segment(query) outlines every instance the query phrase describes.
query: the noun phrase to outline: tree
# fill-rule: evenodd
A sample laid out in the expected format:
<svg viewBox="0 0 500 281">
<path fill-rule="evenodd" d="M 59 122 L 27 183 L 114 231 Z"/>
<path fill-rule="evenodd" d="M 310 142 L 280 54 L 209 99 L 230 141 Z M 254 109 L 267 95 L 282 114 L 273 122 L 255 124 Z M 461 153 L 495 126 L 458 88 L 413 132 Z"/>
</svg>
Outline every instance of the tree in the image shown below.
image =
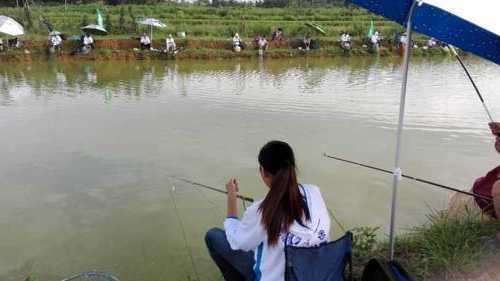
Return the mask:
<svg viewBox="0 0 500 281">
<path fill-rule="evenodd" d="M 110 13 L 106 13 L 105 19 L 105 23 L 104 23 L 106 30 L 110 33 L 112 33 L 113 28 L 112 21 L 112 15 L 111 17 Z"/>
<path fill-rule="evenodd" d="M 24 0 L 24 9 L 25 21 L 27 29 L 29 30 L 33 28 L 33 23 L 31 10 L 29 4 L 27 0 Z"/>
<path fill-rule="evenodd" d="M 104 2 L 108 5 L 118 5 L 122 4 L 122 0 L 107 0 Z"/>
<path fill-rule="evenodd" d="M 130 26 L 130 30 L 129 31 L 136 33 L 137 33 L 138 29 L 138 25 L 134 14 L 133 11 L 132 6 L 129 6 L 128 9 L 129 16 L 131 20 Z"/>
<path fill-rule="evenodd" d="M 82 27 L 85 26 L 89 25 L 89 21 L 88 16 L 87 14 L 84 14 L 83 18 L 82 16 L 82 21 L 80 26 Z"/>
<path fill-rule="evenodd" d="M 123 6 L 121 6 L 120 9 L 119 25 L 118 28 L 120 33 L 124 33 L 126 31 L 125 22 L 125 10 Z"/>
</svg>

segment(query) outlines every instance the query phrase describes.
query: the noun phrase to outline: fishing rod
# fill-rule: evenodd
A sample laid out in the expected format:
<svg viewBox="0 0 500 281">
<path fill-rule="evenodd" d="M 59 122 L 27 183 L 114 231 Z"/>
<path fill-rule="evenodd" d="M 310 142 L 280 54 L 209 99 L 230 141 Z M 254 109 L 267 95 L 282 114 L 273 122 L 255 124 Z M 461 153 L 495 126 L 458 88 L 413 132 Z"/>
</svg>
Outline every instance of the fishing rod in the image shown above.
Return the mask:
<svg viewBox="0 0 500 281">
<path fill-rule="evenodd" d="M 489 201 L 492 201 L 492 198 L 482 195 L 462 190 L 444 185 L 419 178 L 403 174 L 401 174 L 402 177 L 413 180 L 433 186 L 444 189 L 456 192 Z M 393 174 L 393 172 L 388 170 L 373 166 L 365 164 L 352 161 L 334 156 L 329 155 L 324 152 L 323 156 L 328 158 L 355 165 L 386 173 Z"/>
<path fill-rule="evenodd" d="M 490 122 L 494 122 L 489 110 L 477 86 L 469 72 L 463 61 L 455 49 L 452 45 L 448 45 L 452 52 L 464 70 L 467 76 L 471 82 L 483 106 L 490 120 Z"/>
<path fill-rule="evenodd" d="M 182 178 L 175 176 L 168 176 L 170 177 L 177 180 L 187 183 L 197 186 L 201 187 L 217 192 L 225 194 L 229 193 L 228 192 L 224 190 L 214 187 L 193 181 L 188 179 Z M 254 203 L 254 199 L 246 196 L 240 195 L 238 193 L 237 198 L 238 198 L 244 201 L 252 203 L 253 201 Z"/>
<path fill-rule="evenodd" d="M 217 192 L 225 194 L 229 193 L 228 192 L 221 189 L 217 188 L 190 180 L 188 179 L 182 178 L 175 176 L 168 176 L 170 177 L 177 180 L 197 186 L 201 187 Z M 331 209 L 327 207 L 328 212 L 330 215 L 334 220 L 340 227 L 345 233 L 346 229 L 345 231 L 346 228 L 343 225 L 337 218 L 334 214 Z M 254 199 L 252 198 L 240 195 L 236 196 L 244 202 L 249 202 L 253 203 Z"/>
</svg>

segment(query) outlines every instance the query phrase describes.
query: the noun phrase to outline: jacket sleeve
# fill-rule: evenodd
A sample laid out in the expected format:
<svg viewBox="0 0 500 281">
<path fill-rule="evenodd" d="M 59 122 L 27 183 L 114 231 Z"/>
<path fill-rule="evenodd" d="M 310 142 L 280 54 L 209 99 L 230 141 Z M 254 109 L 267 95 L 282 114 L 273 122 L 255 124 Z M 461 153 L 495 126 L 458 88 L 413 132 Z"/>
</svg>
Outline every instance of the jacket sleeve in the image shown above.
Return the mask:
<svg viewBox="0 0 500 281">
<path fill-rule="evenodd" d="M 261 215 L 258 209 L 260 205 L 260 202 L 256 202 L 249 207 L 245 212 L 242 218 L 240 219 L 233 217 L 226 218 L 224 222 L 224 227 L 227 239 L 231 247 L 231 249 L 236 250 L 250 251 L 256 249 L 260 243 L 266 239 L 266 232 L 261 223 Z"/>
</svg>

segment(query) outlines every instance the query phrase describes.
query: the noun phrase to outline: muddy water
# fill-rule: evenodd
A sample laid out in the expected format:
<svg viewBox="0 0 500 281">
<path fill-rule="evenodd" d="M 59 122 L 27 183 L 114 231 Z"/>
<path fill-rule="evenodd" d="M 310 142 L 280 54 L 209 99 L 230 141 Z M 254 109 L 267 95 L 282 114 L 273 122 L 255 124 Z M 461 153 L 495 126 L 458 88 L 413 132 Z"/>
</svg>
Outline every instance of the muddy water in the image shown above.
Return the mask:
<svg viewBox="0 0 500 281">
<path fill-rule="evenodd" d="M 57 280 L 74 272 L 93 270 L 112 271 L 122 280 L 221 280 L 203 245 L 203 234 L 210 226 L 220 226 L 224 217 L 224 196 L 172 179 L 173 175 L 220 187 L 229 176 L 240 179 L 243 194 L 261 198 L 266 191 L 259 180 L 256 157 L 259 148 L 269 139 L 287 140 L 296 150 L 302 181 L 320 186 L 327 203 L 339 220 L 348 227 L 363 225 L 381 226 L 386 230 L 388 225 L 391 176 L 325 159 L 323 152 L 391 169 L 394 157 L 395 131 L 399 99 L 401 61 L 392 59 L 353 58 L 349 59 L 240 60 L 219 61 L 71 63 L 59 64 L 55 62 L 0 66 L 0 279 L 19 280 L 32 273 L 40 280 Z M 403 172 L 460 188 L 468 188 L 473 180 L 499 162 L 486 126 L 487 119 L 460 67 L 454 60 L 443 59 L 438 61 L 416 60 L 411 67 L 402 160 Z M 410 181 L 403 181 L 399 191 L 398 230 L 403 231 L 424 221 L 431 209 L 446 207 L 449 193 Z M 468 60 L 470 67 L 494 115 L 500 112 L 500 67 L 478 60 Z M 340 234 L 339 227 L 333 223 L 333 237 Z"/>
</svg>

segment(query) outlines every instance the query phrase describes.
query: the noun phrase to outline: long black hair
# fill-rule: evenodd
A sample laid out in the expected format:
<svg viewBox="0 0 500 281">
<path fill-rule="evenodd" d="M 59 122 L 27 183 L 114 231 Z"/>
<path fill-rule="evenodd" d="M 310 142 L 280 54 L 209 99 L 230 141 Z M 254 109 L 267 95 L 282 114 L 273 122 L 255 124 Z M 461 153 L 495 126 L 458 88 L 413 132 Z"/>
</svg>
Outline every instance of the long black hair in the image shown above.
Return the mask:
<svg viewBox="0 0 500 281">
<path fill-rule="evenodd" d="M 310 216 L 305 203 L 299 190 L 297 176 L 295 157 L 292 148 L 287 143 L 275 140 L 269 142 L 263 146 L 259 153 L 258 160 L 261 167 L 264 171 L 272 176 L 272 180 L 270 190 L 259 208 L 262 215 L 262 223 L 268 235 L 268 245 L 275 245 L 278 241 L 281 232 L 288 230 L 295 220 L 303 225 L 303 218 L 310 220 Z"/>
</svg>

